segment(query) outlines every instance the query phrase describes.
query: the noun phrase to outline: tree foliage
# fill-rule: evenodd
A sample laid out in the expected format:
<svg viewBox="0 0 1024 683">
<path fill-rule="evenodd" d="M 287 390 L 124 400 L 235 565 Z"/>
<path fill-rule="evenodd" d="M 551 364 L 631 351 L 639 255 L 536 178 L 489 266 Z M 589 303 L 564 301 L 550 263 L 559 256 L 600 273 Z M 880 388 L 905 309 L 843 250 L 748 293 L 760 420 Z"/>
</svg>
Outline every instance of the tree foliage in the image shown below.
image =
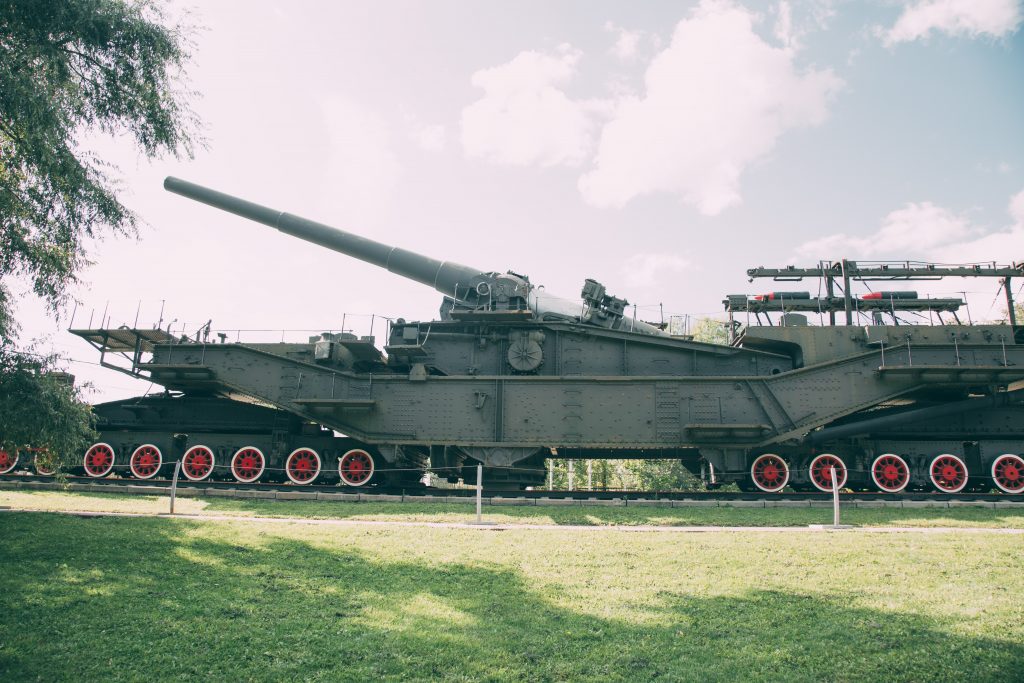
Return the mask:
<svg viewBox="0 0 1024 683">
<path fill-rule="evenodd" d="M 728 328 L 726 323 L 707 317 L 699 319 L 693 329 L 693 339 L 700 342 L 727 345 L 729 343 Z"/>
<path fill-rule="evenodd" d="M 700 479 L 685 468 L 679 459 L 651 460 L 628 459 L 579 459 L 573 461 L 572 489 L 583 490 L 588 488 L 587 468 L 590 463 L 590 485 L 595 490 L 689 491 L 702 490 L 704 486 Z M 569 459 L 564 459 L 549 459 L 552 489 L 566 491 L 569 487 Z M 547 488 L 548 479 L 541 488 Z"/>
<path fill-rule="evenodd" d="M 180 27 L 165 27 L 162 8 L 154 2 L 109 0 L 8 0 L 0 4 L 0 289 L 10 276 L 25 276 L 34 291 L 57 310 L 87 259 L 83 242 L 107 229 L 126 234 L 135 230 L 137 217 L 117 199 L 108 164 L 82 149 L 80 141 L 88 133 L 128 134 L 147 156 L 192 151 L 195 118 L 187 106 L 188 93 L 177 88 L 179 74 L 188 57 L 186 36 Z M 0 292 L 0 334 L 13 336 L 9 293 Z"/>
<path fill-rule="evenodd" d="M 700 479 L 685 468 L 680 460 L 661 459 L 657 460 L 626 460 L 626 466 L 636 479 L 637 487 L 642 490 L 660 491 L 698 490 L 703 488 Z"/>
<path fill-rule="evenodd" d="M 147 157 L 192 152 L 198 122 L 188 106 L 189 93 L 180 87 L 182 70 L 189 57 L 187 28 L 169 24 L 161 3 L 156 0 L 8 0 L 0 4 L 0 440 L 21 445 L 48 446 L 62 452 L 90 432 L 89 415 L 77 392 L 52 373 L 55 361 L 18 351 L 14 343 L 19 329 L 12 315 L 11 279 L 23 280 L 57 313 L 87 262 L 86 243 L 106 232 L 129 235 L 136 229 L 137 217 L 118 199 L 111 166 L 85 149 L 84 140 L 98 133 L 131 139 Z"/>
<path fill-rule="evenodd" d="M 0 354 L 0 449 L 12 453 L 27 444 L 44 449 L 55 456 L 76 452 L 83 442 L 93 437 L 91 412 L 66 374 L 55 371 L 55 358 L 8 350 Z"/>
</svg>

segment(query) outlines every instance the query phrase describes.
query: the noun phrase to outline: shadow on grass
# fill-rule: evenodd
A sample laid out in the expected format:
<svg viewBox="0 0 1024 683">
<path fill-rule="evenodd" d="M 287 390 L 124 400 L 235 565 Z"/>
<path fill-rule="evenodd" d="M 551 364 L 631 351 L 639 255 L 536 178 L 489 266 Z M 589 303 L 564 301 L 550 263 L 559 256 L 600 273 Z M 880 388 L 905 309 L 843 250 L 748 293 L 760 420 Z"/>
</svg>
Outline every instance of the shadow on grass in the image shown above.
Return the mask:
<svg viewBox="0 0 1024 683">
<path fill-rule="evenodd" d="M 969 676 L 976 681 L 1019 679 L 1024 644 L 949 634 L 952 625 L 914 615 L 851 607 L 835 600 L 776 591 L 757 591 L 733 598 L 661 593 L 657 605 L 643 604 L 641 618 L 631 619 L 628 611 L 604 618 L 556 606 L 515 571 L 498 566 L 382 560 L 347 547 L 325 548 L 298 540 L 260 534 L 237 539 L 230 530 L 217 539 L 191 533 L 193 524 L 163 519 L 54 519 L 48 516 L 9 516 L 0 543 L 0 570 L 5 578 L 0 600 L 0 680 L 210 680 L 654 680 L 954 680 Z"/>
</svg>

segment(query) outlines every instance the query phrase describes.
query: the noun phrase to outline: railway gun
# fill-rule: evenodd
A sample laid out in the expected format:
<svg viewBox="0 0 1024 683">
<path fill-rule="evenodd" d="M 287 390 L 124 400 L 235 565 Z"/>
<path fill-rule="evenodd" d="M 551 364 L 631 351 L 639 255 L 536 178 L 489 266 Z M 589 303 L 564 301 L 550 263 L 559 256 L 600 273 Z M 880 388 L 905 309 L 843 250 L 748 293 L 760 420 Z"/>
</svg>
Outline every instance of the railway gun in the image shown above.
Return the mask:
<svg viewBox="0 0 1024 683">
<path fill-rule="evenodd" d="M 1024 265 L 822 262 L 813 268 L 751 269 L 748 277 L 786 281 L 819 280 L 821 295 L 798 291 L 725 297 L 730 344 L 705 344 L 629 315 L 629 305 L 592 278 L 584 281 L 579 302 L 550 295 L 519 273 L 491 271 L 430 258 L 170 177 L 165 189 L 372 264 L 442 293 L 440 316 L 432 321 L 391 320 L 382 350 L 374 338 L 327 332 L 302 343 L 249 343 L 209 340 L 209 326 L 194 339 L 157 329 L 116 328 L 72 329 L 101 353 L 101 364 L 165 387 L 165 394 L 97 405 L 101 436 L 82 456 L 81 471 L 90 476 L 156 477 L 180 460 L 184 477 L 347 485 L 416 484 L 428 470 L 451 481 L 475 482 L 478 463 L 489 485 L 538 486 L 546 479 L 546 458 L 678 458 L 711 488 L 734 482 L 744 491 L 831 490 L 834 471 L 841 487 L 895 493 L 910 489 L 949 492 L 996 489 L 1009 495 L 1024 495 L 1024 330 L 1014 318 L 1012 279 L 1024 277 Z M 923 297 L 903 284 L 947 277 L 997 278 L 1005 291 L 1010 320 L 1003 324 L 962 324 L 960 299 Z M 853 294 L 853 287 L 880 281 L 895 289 Z M 907 324 L 909 314 L 932 324 Z"/>
</svg>

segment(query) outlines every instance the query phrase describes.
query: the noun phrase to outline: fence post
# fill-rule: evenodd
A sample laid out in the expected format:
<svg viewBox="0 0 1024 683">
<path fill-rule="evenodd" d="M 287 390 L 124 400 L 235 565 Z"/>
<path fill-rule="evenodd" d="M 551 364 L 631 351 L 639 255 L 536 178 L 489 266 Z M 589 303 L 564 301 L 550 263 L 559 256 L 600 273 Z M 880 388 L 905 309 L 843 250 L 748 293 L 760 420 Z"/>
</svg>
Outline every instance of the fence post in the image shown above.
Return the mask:
<svg viewBox="0 0 1024 683">
<path fill-rule="evenodd" d="M 172 481 L 170 496 L 169 514 L 173 516 L 174 512 L 177 485 L 182 464 L 181 460 L 176 461 Z"/>
<path fill-rule="evenodd" d="M 482 524 L 482 464 L 477 464 L 476 505 L 476 524 Z"/>
<path fill-rule="evenodd" d="M 833 495 L 833 509 L 834 513 L 833 528 L 840 528 L 840 522 L 839 491 L 836 468 L 834 467 L 830 467 Z"/>
<path fill-rule="evenodd" d="M 833 496 L 833 510 L 834 514 L 831 528 L 835 530 L 853 528 L 848 524 L 840 524 L 840 508 L 839 489 L 837 472 L 835 467 L 831 467 L 832 490 Z"/>
<path fill-rule="evenodd" d="M 477 464 L 477 471 L 476 496 L 476 516 L 475 521 L 470 523 L 471 525 L 478 526 L 492 526 L 495 522 L 483 521 L 482 518 L 482 486 L 483 468 L 482 464 Z"/>
</svg>

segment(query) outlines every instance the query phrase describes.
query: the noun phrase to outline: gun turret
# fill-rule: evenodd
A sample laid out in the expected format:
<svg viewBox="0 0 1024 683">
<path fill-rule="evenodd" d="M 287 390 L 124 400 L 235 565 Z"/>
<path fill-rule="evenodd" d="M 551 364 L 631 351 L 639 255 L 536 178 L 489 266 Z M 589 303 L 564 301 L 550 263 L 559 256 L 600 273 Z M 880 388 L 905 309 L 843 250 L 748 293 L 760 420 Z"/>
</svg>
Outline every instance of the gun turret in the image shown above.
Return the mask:
<svg viewBox="0 0 1024 683">
<path fill-rule="evenodd" d="M 397 247 L 391 246 L 288 213 L 282 212 L 174 177 L 167 177 L 163 183 L 166 190 L 276 229 L 287 234 L 381 267 L 406 278 L 432 287 L 446 297 L 442 312 L 446 317 L 452 310 L 531 311 L 539 318 L 551 317 L 582 321 L 602 326 L 648 334 L 665 334 L 658 328 L 643 322 L 608 314 L 604 309 L 591 305 L 585 314 L 578 303 L 537 291 L 528 278 L 510 271 L 506 273 L 490 272 L 449 261 L 441 261 Z"/>
</svg>

